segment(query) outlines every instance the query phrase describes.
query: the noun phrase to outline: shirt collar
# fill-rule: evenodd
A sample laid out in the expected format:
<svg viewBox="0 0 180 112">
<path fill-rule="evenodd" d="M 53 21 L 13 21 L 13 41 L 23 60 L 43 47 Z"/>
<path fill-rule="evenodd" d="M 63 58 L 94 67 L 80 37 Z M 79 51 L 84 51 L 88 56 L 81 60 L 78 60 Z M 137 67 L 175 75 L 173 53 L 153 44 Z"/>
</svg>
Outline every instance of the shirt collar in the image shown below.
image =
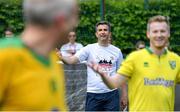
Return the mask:
<svg viewBox="0 0 180 112">
<path fill-rule="evenodd" d="M 151 54 L 153 54 L 153 50 L 149 47 L 146 47 L 146 50 Z M 167 54 L 167 49 L 164 49 L 163 54 L 167 55 L 165 54 Z"/>
</svg>

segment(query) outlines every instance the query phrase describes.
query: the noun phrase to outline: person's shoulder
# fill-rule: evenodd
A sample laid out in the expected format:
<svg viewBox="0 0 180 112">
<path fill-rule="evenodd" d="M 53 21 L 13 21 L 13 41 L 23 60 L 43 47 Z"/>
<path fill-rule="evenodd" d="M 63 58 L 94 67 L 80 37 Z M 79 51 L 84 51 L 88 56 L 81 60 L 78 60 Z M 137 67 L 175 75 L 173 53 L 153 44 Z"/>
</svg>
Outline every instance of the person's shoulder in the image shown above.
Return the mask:
<svg viewBox="0 0 180 112">
<path fill-rule="evenodd" d="M 137 51 L 133 51 L 126 57 L 132 57 L 137 58 L 135 57 L 139 58 L 139 57 L 144 55 L 148 52 L 147 51 L 145 48 Z"/>
<path fill-rule="evenodd" d="M 80 43 L 76 43 L 76 46 L 82 48 L 84 46 Z"/>
<path fill-rule="evenodd" d="M 69 43 L 65 43 L 67 44 L 63 44 L 60 49 L 63 49 L 68 47 L 69 45 Z"/>
<path fill-rule="evenodd" d="M 0 40 L 0 49 L 11 48 L 22 48 L 23 46 L 22 40 L 18 37 L 14 37 L 16 38 L 4 38 Z"/>
<path fill-rule="evenodd" d="M 89 44 L 84 47 L 87 47 L 89 48 L 96 47 L 99 45 L 96 43 L 91 43 L 93 44 Z"/>
<path fill-rule="evenodd" d="M 117 51 L 121 51 L 121 49 L 111 44 L 109 44 L 110 49 L 113 49 Z"/>
<path fill-rule="evenodd" d="M 82 44 L 81 43 L 77 43 L 76 41 L 76 45 L 81 45 L 82 47 Z"/>
<path fill-rule="evenodd" d="M 24 54 L 24 50 L 23 49 L 25 48 L 23 43 L 22 42 L 20 38 L 9 38 L 5 39 L 1 39 L 0 42 L 0 58 L 1 62 L 2 60 L 6 61 L 8 60 L 12 60 L 16 61 L 20 54 Z"/>
<path fill-rule="evenodd" d="M 180 56 L 176 53 L 172 51 L 167 50 L 167 52 L 171 57 L 180 58 Z"/>
<path fill-rule="evenodd" d="M 89 44 L 83 47 L 82 48 L 83 51 L 88 51 L 95 50 L 98 46 L 98 44 L 96 43 L 92 43 L 94 44 Z"/>
</svg>

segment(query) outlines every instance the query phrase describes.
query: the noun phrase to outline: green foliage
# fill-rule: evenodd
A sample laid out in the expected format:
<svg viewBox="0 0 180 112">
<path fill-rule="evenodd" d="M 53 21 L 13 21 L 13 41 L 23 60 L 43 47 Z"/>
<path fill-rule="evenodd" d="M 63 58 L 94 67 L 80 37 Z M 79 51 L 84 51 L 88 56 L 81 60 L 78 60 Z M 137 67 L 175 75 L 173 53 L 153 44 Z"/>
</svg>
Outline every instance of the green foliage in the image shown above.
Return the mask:
<svg viewBox="0 0 180 112">
<path fill-rule="evenodd" d="M 180 0 L 149 0 L 148 9 L 144 7 L 144 0 L 106 0 L 105 13 L 105 19 L 111 23 L 112 27 L 113 40 L 113 44 L 122 49 L 123 52 L 129 53 L 129 50 L 133 50 L 135 43 L 139 40 L 144 40 L 148 45 L 148 41 L 146 38 L 146 26 L 148 18 L 155 15 L 159 14 L 167 16 L 170 18 L 171 26 L 171 37 L 170 39 L 171 45 L 170 47 L 176 52 L 180 53 L 180 44 L 179 46 L 180 40 Z M 96 42 L 95 31 L 95 25 L 100 19 L 100 0 L 79 0 L 80 8 L 80 18 L 79 25 L 77 29 L 78 41 L 86 45 L 90 43 Z M 12 26 L 15 32 L 18 33 L 22 32 L 24 26 L 22 14 L 22 0 L 0 0 L 0 33 L 2 38 L 4 29 L 8 26 Z"/>
<path fill-rule="evenodd" d="M 124 52 L 129 53 L 129 50 L 134 50 L 134 46 L 137 41 L 140 40 L 144 40 L 147 44 L 148 45 L 149 43 L 146 37 L 146 27 L 148 18 L 153 16 L 156 15 L 162 15 L 167 16 L 170 18 L 171 28 L 171 35 L 170 42 L 171 42 L 170 46 L 172 50 L 178 53 L 180 53 L 180 21 L 180 4 L 179 0 L 148 0 L 150 1 L 147 10 L 144 6 L 144 0 L 135 0 L 137 1 L 131 0 L 112 0 L 110 1 L 106 0 L 105 12 L 106 14 L 105 16 L 105 20 L 110 22 L 112 26 L 113 42 L 113 44 L 117 46 L 123 50 Z M 95 24 L 100 20 L 100 7 L 98 2 L 94 3 L 95 4 L 88 2 L 84 2 L 80 4 L 81 8 L 81 18 L 79 26 L 77 29 L 79 37 L 79 41 L 80 41 L 85 44 L 92 43 L 96 41 L 96 40 L 95 36 L 93 36 L 95 32 L 94 29 Z"/>
<path fill-rule="evenodd" d="M 24 24 L 23 23 L 22 12 L 22 8 L 21 3 L 22 5 L 21 1 L 22 2 L 21 0 L 6 0 L 4 1 L 0 1 L 0 31 L 1 37 L 4 36 L 4 31 L 6 27 L 12 27 L 13 31 L 16 32 L 21 32 L 23 28 Z"/>
</svg>

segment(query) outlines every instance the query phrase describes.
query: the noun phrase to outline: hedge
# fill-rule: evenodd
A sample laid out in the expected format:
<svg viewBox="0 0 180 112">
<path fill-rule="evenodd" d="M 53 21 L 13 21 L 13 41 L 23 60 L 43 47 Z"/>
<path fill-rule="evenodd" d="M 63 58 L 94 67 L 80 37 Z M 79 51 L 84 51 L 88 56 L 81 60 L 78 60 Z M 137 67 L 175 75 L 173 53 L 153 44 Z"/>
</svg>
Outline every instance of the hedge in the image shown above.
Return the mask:
<svg viewBox="0 0 180 112">
<path fill-rule="evenodd" d="M 112 26 L 113 42 L 114 45 L 122 49 L 123 52 L 129 53 L 134 47 L 135 43 L 139 40 L 144 40 L 148 46 L 148 41 L 146 38 L 146 26 L 148 18 L 155 15 L 162 15 L 170 17 L 171 29 L 171 33 L 170 44 L 173 51 L 180 53 L 180 0 L 150 0 L 148 7 L 144 7 L 144 0 L 127 0 L 122 1 L 116 0 L 112 0 L 110 1 L 106 0 L 105 13 L 105 20 L 110 22 Z M 81 0 L 80 5 L 80 16 L 79 25 L 77 28 L 78 41 L 86 45 L 90 43 L 96 42 L 95 31 L 95 27 L 96 22 L 100 21 L 100 5 L 99 0 L 94 1 L 88 0 L 85 1 Z M 4 2 L 2 0 L 0 3 L 0 33 L 2 38 L 4 29 L 8 26 L 12 26 L 14 30 L 17 34 L 21 32 L 24 26 L 23 22 L 22 11 L 21 0 L 8 0 Z M 138 3 L 137 1 L 142 1 Z"/>
</svg>

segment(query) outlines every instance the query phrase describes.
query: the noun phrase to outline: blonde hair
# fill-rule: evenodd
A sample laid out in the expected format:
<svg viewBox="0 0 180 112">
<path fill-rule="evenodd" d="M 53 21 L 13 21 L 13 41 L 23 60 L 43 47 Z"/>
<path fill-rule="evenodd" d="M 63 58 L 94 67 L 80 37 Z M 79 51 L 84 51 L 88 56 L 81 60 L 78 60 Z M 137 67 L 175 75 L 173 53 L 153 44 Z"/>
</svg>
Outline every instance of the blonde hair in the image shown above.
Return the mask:
<svg viewBox="0 0 180 112">
<path fill-rule="evenodd" d="M 147 27 L 147 31 L 151 30 L 150 29 L 150 24 L 154 22 L 165 22 L 167 24 L 169 32 L 170 30 L 170 28 L 169 17 L 167 17 L 160 15 L 155 16 L 151 17 L 148 21 Z"/>
</svg>

